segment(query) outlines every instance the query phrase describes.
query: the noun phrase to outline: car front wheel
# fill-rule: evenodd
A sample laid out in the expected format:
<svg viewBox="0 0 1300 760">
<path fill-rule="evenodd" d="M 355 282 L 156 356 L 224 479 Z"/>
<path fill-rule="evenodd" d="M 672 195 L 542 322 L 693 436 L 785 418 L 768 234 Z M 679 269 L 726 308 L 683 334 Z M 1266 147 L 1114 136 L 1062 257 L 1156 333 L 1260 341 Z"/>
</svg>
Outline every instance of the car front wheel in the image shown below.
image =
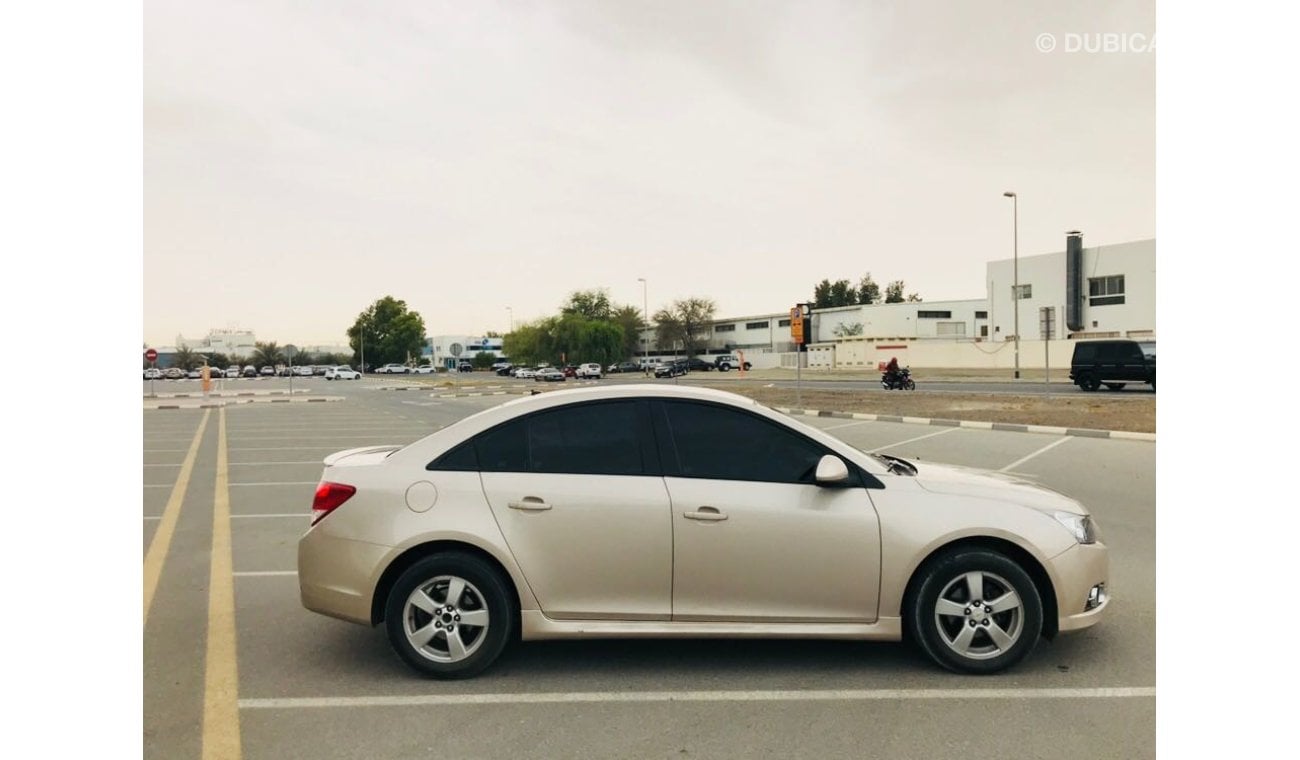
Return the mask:
<svg viewBox="0 0 1300 760">
<path fill-rule="evenodd" d="M 1021 660 L 1031 651 L 1042 632 L 1043 608 L 1037 589 L 1028 574 L 1016 562 L 997 552 L 981 549 L 960 549 L 941 556 L 922 570 L 921 582 L 906 611 L 909 635 L 934 662 L 956 673 L 991 674 L 1008 668 Z"/>
<path fill-rule="evenodd" d="M 468 554 L 450 553 L 431 556 L 415 563 L 401 575 L 390 591 L 386 602 L 385 621 L 390 643 L 401 659 L 422 674 L 443 679 L 466 678 L 480 673 L 494 662 L 503 650 L 515 626 L 516 613 L 513 600 L 499 573 L 481 559 Z"/>
</svg>

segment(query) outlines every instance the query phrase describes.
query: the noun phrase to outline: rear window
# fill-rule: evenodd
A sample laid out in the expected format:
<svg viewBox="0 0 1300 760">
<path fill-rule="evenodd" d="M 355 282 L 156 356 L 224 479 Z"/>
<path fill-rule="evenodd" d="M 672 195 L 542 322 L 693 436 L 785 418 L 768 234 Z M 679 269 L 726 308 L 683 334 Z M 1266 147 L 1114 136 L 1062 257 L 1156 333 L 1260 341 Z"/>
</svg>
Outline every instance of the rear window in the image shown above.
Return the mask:
<svg viewBox="0 0 1300 760">
<path fill-rule="evenodd" d="M 1075 346 L 1074 361 L 1081 362 L 1091 361 L 1095 359 L 1097 354 L 1096 349 L 1096 344 L 1086 343 L 1080 343 Z"/>
</svg>

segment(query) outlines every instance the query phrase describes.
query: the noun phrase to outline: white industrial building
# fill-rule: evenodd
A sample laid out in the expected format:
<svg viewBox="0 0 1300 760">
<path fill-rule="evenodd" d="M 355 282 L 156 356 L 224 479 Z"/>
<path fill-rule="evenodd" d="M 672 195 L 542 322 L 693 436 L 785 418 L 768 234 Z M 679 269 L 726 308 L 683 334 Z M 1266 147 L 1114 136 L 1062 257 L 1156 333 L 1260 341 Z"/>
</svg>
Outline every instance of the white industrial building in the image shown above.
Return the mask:
<svg viewBox="0 0 1300 760">
<path fill-rule="evenodd" d="M 429 336 L 421 355 L 422 362 L 428 362 L 438 367 L 454 370 L 460 360 L 472 361 L 479 352 L 488 352 L 498 359 L 503 356 L 501 337 L 493 337 L 458 335 Z"/>
<path fill-rule="evenodd" d="M 1067 235 L 1067 250 L 987 262 L 984 298 L 977 299 L 859 305 L 814 310 L 805 367 L 875 367 L 892 357 L 912 366 L 953 367 L 1011 367 L 1020 364 L 1015 351 L 1016 302 L 1012 298 L 1013 286 L 1018 280 L 1020 345 L 1024 365 L 1068 362 L 1074 339 L 1113 337 L 1155 337 L 1155 239 L 1083 248 L 1081 234 Z M 794 366 L 795 357 L 788 310 L 766 314 L 715 319 L 705 345 L 705 355 L 742 351 L 756 367 Z M 651 327 L 640 336 L 651 361 L 674 356 L 676 347 L 658 347 Z M 1040 307 L 1051 307 L 1050 342 L 1042 344 L 1049 325 L 1040 323 Z"/>
</svg>

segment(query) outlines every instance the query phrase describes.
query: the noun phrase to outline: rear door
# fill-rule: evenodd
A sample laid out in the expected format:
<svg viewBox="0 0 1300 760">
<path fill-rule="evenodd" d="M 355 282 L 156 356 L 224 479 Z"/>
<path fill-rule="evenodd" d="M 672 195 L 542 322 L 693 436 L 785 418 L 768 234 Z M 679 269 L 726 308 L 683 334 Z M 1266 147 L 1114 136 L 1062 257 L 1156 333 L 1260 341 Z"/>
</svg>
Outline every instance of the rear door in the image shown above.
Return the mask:
<svg viewBox="0 0 1300 760">
<path fill-rule="evenodd" d="M 482 433 L 475 439 L 484 492 L 504 536 L 544 613 L 555 619 L 669 620 L 672 600 L 672 528 L 670 504 L 653 443 L 647 403 L 636 399 L 570 405 L 530 415 Z"/>
</svg>

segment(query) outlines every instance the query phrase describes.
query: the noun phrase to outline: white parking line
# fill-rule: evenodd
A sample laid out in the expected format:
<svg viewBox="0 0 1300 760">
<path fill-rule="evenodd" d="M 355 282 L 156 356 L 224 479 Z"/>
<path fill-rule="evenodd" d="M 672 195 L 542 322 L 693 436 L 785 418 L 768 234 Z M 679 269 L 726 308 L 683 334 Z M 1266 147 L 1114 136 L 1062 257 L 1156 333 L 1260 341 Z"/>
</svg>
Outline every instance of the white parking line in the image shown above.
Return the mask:
<svg viewBox="0 0 1300 760">
<path fill-rule="evenodd" d="M 312 451 L 316 450 L 331 451 L 338 450 L 338 445 L 330 446 L 290 446 L 268 447 L 254 447 L 230 448 L 229 450 L 233 452 L 240 451 Z"/>
<path fill-rule="evenodd" d="M 297 571 L 245 571 L 241 572 L 234 572 L 232 576 L 239 577 L 262 577 L 285 576 L 297 576 Z"/>
<path fill-rule="evenodd" d="M 962 428 L 950 427 L 939 431 L 930 433 L 902 441 L 871 449 L 868 453 L 873 453 L 921 440 L 930 438 L 956 431 Z"/>
<path fill-rule="evenodd" d="M 310 513 L 306 512 L 297 512 L 295 513 L 252 514 L 235 514 L 231 515 L 231 519 L 252 518 L 293 518 L 306 519 L 310 517 Z"/>
<path fill-rule="evenodd" d="M 309 481 L 251 482 L 237 483 L 233 482 L 227 484 L 231 487 L 248 487 L 271 486 L 318 485 L 320 481 Z"/>
<path fill-rule="evenodd" d="M 1059 439 L 998 470 L 1002 472 L 1010 471 L 1014 468 L 1062 444 L 1071 439 L 1070 435 Z"/>
<path fill-rule="evenodd" d="M 154 521 L 161 520 L 163 516 L 159 515 L 157 516 L 145 516 L 142 518 L 146 521 Z"/>
<path fill-rule="evenodd" d="M 843 690 L 786 690 L 615 692 L 430 694 L 423 695 L 299 698 L 247 698 L 239 700 L 240 709 L 267 709 L 489 705 L 600 703 L 832 701 L 957 700 L 985 700 L 1154 698 L 1156 687 L 1098 687 L 1094 688 L 986 688 Z"/>
<path fill-rule="evenodd" d="M 322 465 L 323 460 L 292 461 L 251 462 L 230 462 L 229 466 L 263 466 L 286 465 Z"/>
<path fill-rule="evenodd" d="M 146 463 L 142 465 L 145 467 L 180 467 L 184 463 L 162 463 L 154 464 Z"/>
</svg>

